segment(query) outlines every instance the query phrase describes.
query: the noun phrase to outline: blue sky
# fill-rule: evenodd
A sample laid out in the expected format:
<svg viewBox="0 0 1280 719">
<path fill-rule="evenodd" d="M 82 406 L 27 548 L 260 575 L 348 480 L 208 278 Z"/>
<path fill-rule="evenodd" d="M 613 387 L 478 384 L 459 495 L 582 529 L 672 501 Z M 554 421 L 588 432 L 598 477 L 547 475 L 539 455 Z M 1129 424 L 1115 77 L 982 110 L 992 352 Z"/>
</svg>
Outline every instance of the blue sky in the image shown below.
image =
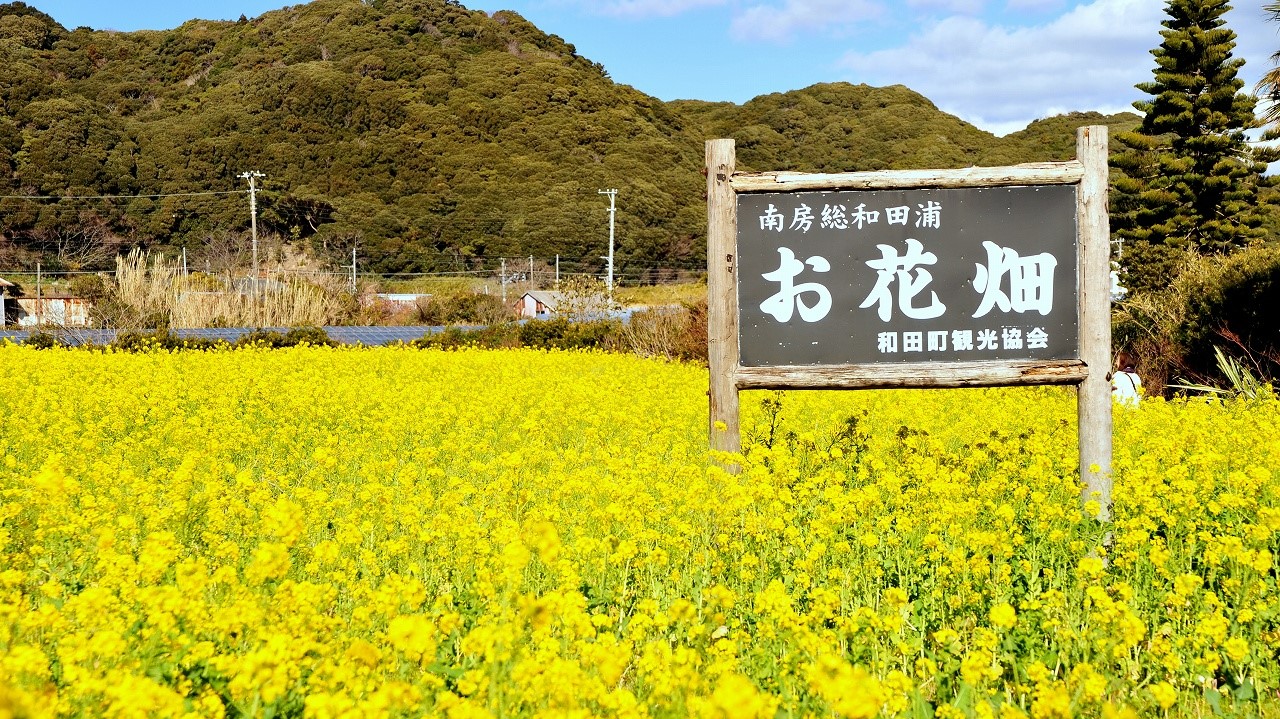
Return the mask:
<svg viewBox="0 0 1280 719">
<path fill-rule="evenodd" d="M 1133 85 L 1150 79 L 1154 63 L 1148 51 L 1159 44 L 1164 3 L 1157 0 L 462 0 L 467 7 L 490 12 L 515 9 L 539 27 L 576 45 L 579 53 L 604 65 L 614 79 L 660 98 L 743 102 L 758 95 L 801 88 L 818 82 L 845 81 L 875 85 L 904 84 L 932 99 L 939 107 L 998 135 L 1020 128 L 1035 119 L 1072 110 L 1120 111 L 1144 96 Z M 181 3 L 153 0 L 27 0 L 65 25 L 122 30 L 171 28 L 190 18 L 235 19 L 241 14 L 253 17 L 283 5 L 279 0 L 191 0 Z M 1226 20 L 1238 35 L 1236 55 L 1247 60 L 1242 76 L 1250 88 L 1271 64 L 1270 54 L 1280 49 L 1280 25 L 1266 21 L 1261 0 L 1238 0 Z"/>
</svg>

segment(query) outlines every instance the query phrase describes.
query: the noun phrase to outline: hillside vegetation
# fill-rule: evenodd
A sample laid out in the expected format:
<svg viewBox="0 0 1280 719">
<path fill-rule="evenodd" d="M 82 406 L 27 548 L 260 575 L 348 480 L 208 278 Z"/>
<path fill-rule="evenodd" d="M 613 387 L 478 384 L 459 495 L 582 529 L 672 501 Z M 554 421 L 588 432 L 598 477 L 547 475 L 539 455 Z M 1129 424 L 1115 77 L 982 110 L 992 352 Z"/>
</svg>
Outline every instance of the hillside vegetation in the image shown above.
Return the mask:
<svg viewBox="0 0 1280 719">
<path fill-rule="evenodd" d="M 373 271 L 431 271 L 495 266 L 498 257 L 562 255 L 568 269 L 595 269 L 605 240 L 605 204 L 596 189 L 619 187 L 618 271 L 641 267 L 696 268 L 704 264 L 703 141 L 714 136 L 737 137 L 744 168 L 814 171 L 1001 164 L 1071 157 L 1074 126 L 1087 123 L 1134 124 L 1137 116 L 1078 114 L 1047 120 L 1000 139 L 945 113 L 904 86 L 877 88 L 836 83 L 761 97 L 741 105 L 684 101 L 667 103 L 611 81 L 605 69 L 513 12 L 474 12 L 452 0 L 318 0 L 235 22 L 191 21 L 174 30 L 125 33 L 65 27 L 23 2 L 0 7 L 0 196 L 154 195 L 245 190 L 238 173 L 255 169 L 267 174 L 259 200 L 263 229 L 306 244 L 331 264 L 342 262 L 357 245 L 364 268 Z M 102 264 L 121 247 L 164 245 L 213 252 L 222 236 L 248 227 L 244 194 L 106 200 L 0 200 L 0 264 L 12 267 L 41 258 L 54 269 Z"/>
</svg>

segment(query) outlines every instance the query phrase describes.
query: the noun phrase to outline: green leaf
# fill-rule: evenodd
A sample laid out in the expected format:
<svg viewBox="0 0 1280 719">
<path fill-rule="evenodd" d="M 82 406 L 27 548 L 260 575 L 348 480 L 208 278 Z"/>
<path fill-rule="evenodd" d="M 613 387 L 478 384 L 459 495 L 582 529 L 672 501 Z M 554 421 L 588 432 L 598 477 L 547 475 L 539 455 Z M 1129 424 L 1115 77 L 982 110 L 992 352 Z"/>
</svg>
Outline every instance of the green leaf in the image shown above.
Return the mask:
<svg viewBox="0 0 1280 719">
<path fill-rule="evenodd" d="M 1203 695 L 1206 702 L 1212 710 L 1215 716 L 1223 716 L 1224 712 L 1221 703 L 1221 694 L 1215 689 L 1206 688 Z"/>
<path fill-rule="evenodd" d="M 1257 698 L 1257 694 L 1251 679 L 1247 679 L 1234 689 L 1233 694 L 1238 701 L 1253 701 Z"/>
</svg>

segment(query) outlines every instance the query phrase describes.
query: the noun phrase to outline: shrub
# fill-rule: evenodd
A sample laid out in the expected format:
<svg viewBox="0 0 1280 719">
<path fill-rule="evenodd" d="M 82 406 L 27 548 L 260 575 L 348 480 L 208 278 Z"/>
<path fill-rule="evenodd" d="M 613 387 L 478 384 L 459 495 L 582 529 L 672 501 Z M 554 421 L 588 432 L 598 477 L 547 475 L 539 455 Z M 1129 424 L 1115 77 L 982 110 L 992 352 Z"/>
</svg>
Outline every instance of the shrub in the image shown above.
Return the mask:
<svg viewBox="0 0 1280 719">
<path fill-rule="evenodd" d="M 597 320 L 589 322 L 571 322 L 563 317 L 550 320 L 533 320 L 520 324 L 511 323 L 474 330 L 463 330 L 455 327 L 414 340 L 410 345 L 419 348 L 454 349 L 465 346 L 471 346 L 495 349 L 502 348 L 589 349 L 616 350 L 624 347 L 621 338 L 622 324 L 616 320 Z"/>
<path fill-rule="evenodd" d="M 462 292 L 457 294 L 434 296 L 415 307 L 416 321 L 421 324 L 437 326 L 463 324 L 490 325 L 508 321 L 514 317 L 514 313 L 498 296 L 468 292 Z"/>
<path fill-rule="evenodd" d="M 120 351 L 131 352 L 145 352 L 159 350 L 190 350 L 207 351 L 226 348 L 229 344 L 224 341 L 197 337 L 183 338 L 165 329 L 152 332 L 127 331 L 118 334 L 111 346 Z"/>
<path fill-rule="evenodd" d="M 1175 378 L 1216 385 L 1226 382 L 1215 353 L 1215 346 L 1224 346 L 1228 355 L 1242 358 L 1263 380 L 1280 377 L 1280 316 L 1273 311 L 1280 302 L 1280 249 L 1262 246 L 1241 250 L 1227 257 L 1190 258 L 1174 282 L 1166 289 L 1141 293 L 1119 304 L 1113 318 L 1113 347 L 1128 350 L 1139 356 L 1139 370 L 1151 392 L 1157 392 Z"/>
<path fill-rule="evenodd" d="M 275 348 L 293 347 L 302 344 L 317 346 L 336 346 L 337 342 L 329 338 L 328 334 L 320 327 L 298 327 L 290 329 L 284 333 L 275 330 L 257 329 L 244 334 L 234 344 L 239 347 L 254 345 Z"/>
<path fill-rule="evenodd" d="M 38 349 L 51 349 L 60 345 L 52 334 L 45 332 L 36 332 L 28 336 L 29 337 L 21 344 Z"/>
<path fill-rule="evenodd" d="M 291 328 L 285 335 L 284 340 L 285 346 L 293 346 L 304 344 L 315 346 L 336 346 L 338 343 L 330 338 L 325 330 L 319 327 L 309 326 Z"/>
<path fill-rule="evenodd" d="M 274 330 L 255 329 L 240 336 L 234 344 L 238 347 L 254 345 L 265 346 L 273 348 L 279 348 L 284 346 L 285 339 L 283 334 Z"/>
<path fill-rule="evenodd" d="M 619 338 L 622 325 L 618 320 L 597 320 L 586 322 L 572 322 L 562 317 L 549 320 L 533 320 L 520 325 L 518 336 L 522 347 L 566 349 L 615 349 L 620 345 Z"/>
<path fill-rule="evenodd" d="M 634 313 L 622 332 L 622 339 L 627 350 L 640 355 L 706 363 L 708 355 L 707 336 L 707 304 L 704 298 L 694 302 L 675 307 L 662 307 Z"/>
<path fill-rule="evenodd" d="M 69 282 L 69 291 L 72 295 L 84 298 L 95 304 L 108 299 L 115 295 L 116 288 L 113 280 L 101 274 L 74 275 Z"/>
</svg>

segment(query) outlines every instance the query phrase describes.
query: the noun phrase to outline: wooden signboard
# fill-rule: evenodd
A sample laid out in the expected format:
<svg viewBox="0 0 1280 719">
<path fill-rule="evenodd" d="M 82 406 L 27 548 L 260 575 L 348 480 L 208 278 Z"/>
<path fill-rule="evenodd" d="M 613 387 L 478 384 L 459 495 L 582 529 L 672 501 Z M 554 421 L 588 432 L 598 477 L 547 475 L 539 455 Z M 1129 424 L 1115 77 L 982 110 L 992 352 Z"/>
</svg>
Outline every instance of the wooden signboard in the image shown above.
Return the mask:
<svg viewBox="0 0 1280 719">
<path fill-rule="evenodd" d="M 739 389 L 957 388 L 1054 384 L 1078 385 L 1079 440 L 1083 499 L 1100 497 L 1104 522 L 1109 515 L 1111 448 L 1109 238 L 1107 211 L 1107 127 L 1093 126 L 1078 130 L 1076 161 L 991 168 L 827 174 L 735 172 L 734 140 L 707 142 L 710 411 L 712 448 L 740 452 Z"/>
</svg>

